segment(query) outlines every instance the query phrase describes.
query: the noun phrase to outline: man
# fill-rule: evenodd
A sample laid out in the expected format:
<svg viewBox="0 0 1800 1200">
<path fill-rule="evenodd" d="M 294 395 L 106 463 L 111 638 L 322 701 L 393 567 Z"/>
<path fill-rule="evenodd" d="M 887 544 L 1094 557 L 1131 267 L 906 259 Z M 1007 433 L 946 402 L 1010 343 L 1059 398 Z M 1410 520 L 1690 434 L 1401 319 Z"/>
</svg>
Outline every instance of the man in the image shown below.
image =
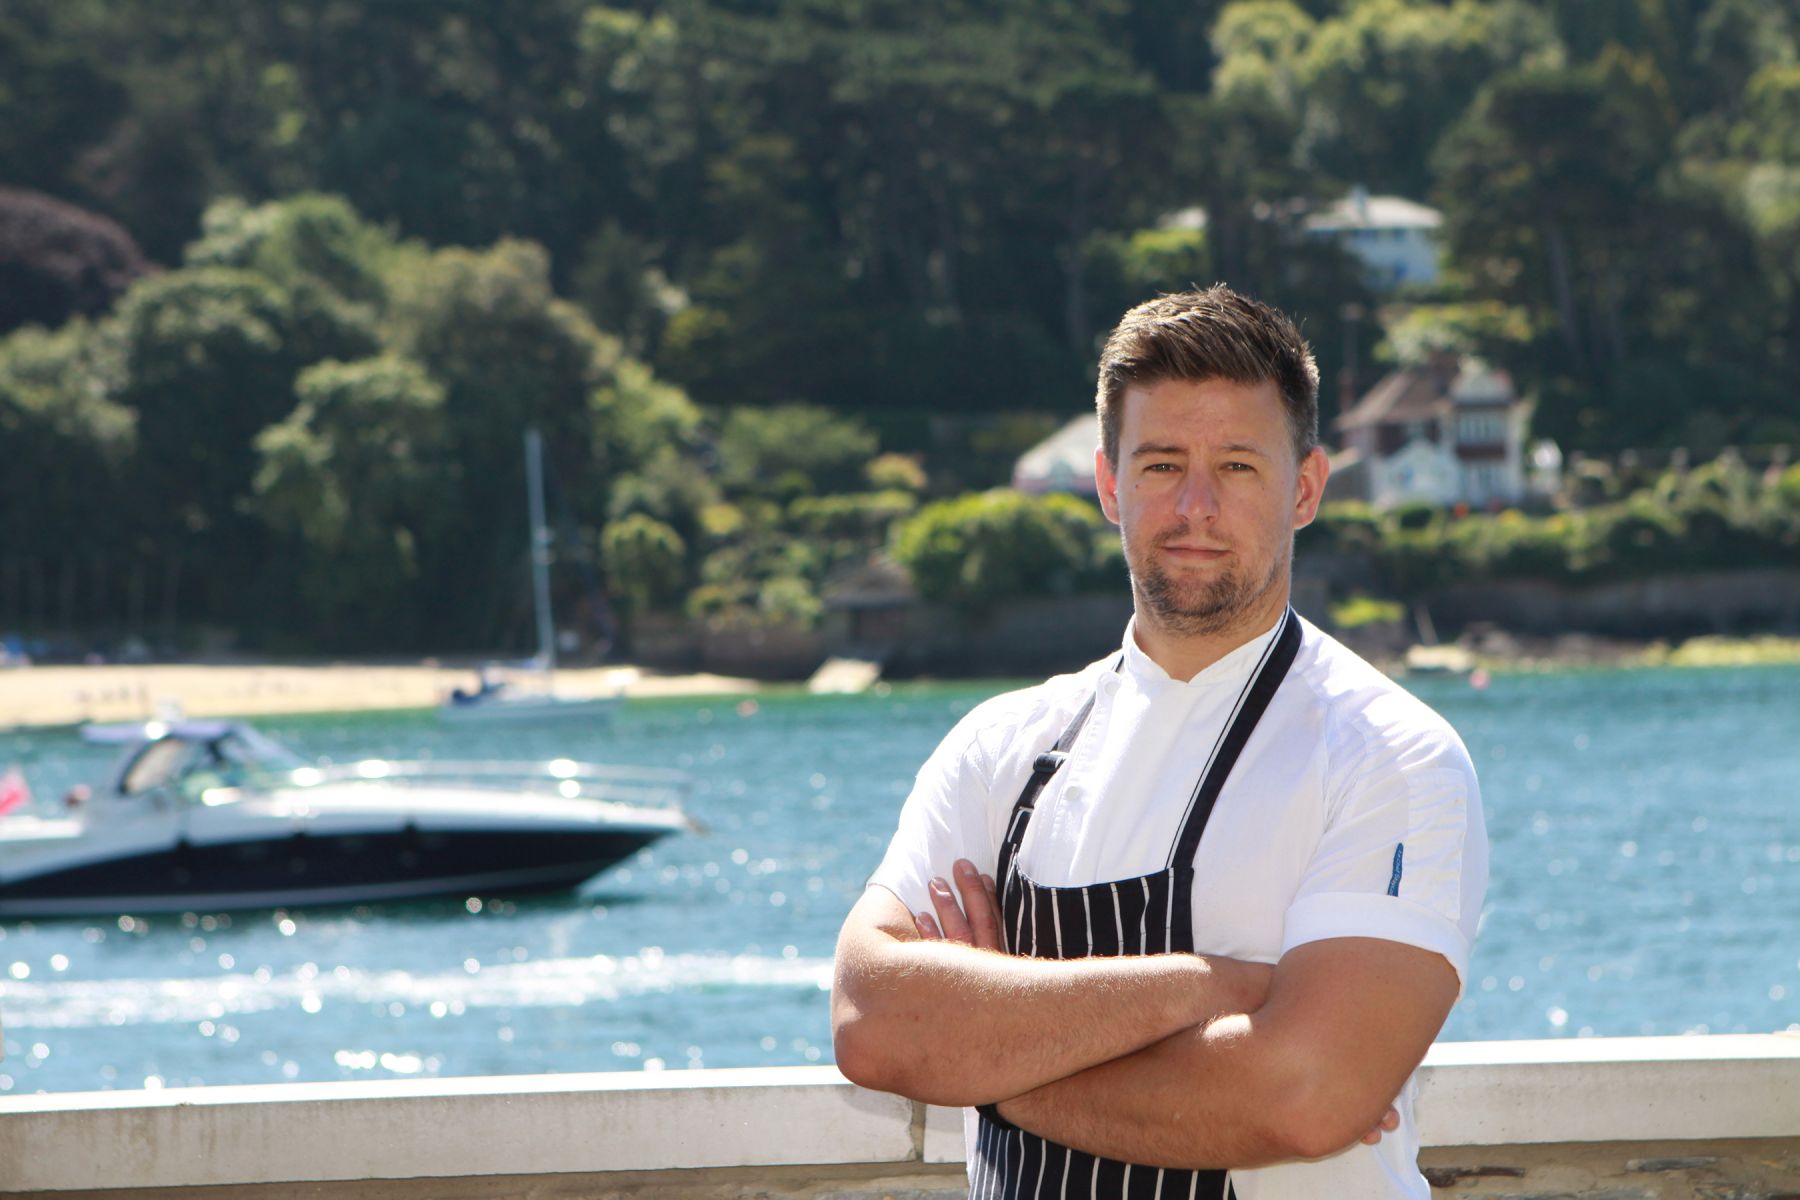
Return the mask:
<svg viewBox="0 0 1800 1200">
<path fill-rule="evenodd" d="M 1077 673 L 985 702 L 960 722 L 921 770 L 888 853 L 841 932 L 832 1002 L 837 1065 L 853 1081 L 932 1103 L 980 1107 L 966 1119 L 972 1196 L 1423 1197 L 1410 1078 L 1459 994 L 1486 884 L 1486 842 L 1474 772 L 1462 744 L 1442 719 L 1289 609 L 1293 534 L 1315 516 L 1329 469 L 1316 441 L 1318 368 L 1292 322 L 1265 306 L 1221 287 L 1154 299 L 1126 313 L 1101 356 L 1096 474 L 1102 509 L 1120 526 L 1135 606 L 1121 651 Z"/>
</svg>

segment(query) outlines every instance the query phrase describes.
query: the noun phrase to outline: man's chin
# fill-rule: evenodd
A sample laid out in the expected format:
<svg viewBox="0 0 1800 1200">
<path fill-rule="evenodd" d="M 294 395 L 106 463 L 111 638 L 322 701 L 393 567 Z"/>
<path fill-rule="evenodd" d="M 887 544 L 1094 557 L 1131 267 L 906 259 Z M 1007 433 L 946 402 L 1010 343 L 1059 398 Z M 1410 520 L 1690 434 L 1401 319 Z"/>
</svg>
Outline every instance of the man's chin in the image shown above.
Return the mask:
<svg viewBox="0 0 1800 1200">
<path fill-rule="evenodd" d="M 1175 631 L 1199 633 L 1213 632 L 1227 627 L 1242 615 L 1247 598 L 1235 593 L 1222 595 L 1214 588 L 1203 594 L 1184 593 L 1172 588 L 1154 588 L 1141 591 L 1137 600 L 1161 624 Z"/>
</svg>

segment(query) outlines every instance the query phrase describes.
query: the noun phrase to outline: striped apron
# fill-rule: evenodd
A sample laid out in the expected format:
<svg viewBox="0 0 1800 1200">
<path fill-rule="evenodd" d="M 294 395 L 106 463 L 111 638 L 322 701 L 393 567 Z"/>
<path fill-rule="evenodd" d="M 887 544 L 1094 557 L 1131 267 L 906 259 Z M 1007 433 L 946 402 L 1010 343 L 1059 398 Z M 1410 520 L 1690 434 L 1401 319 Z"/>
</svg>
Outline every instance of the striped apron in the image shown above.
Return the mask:
<svg viewBox="0 0 1800 1200">
<path fill-rule="evenodd" d="M 1091 696 L 1050 750 L 1040 756 L 1014 808 L 996 869 L 1006 951 L 1013 954 L 1060 959 L 1195 951 L 1192 923 L 1193 861 L 1209 816 L 1232 767 L 1294 659 L 1302 638 L 1298 620 L 1290 608 L 1241 694 L 1202 772 L 1165 869 L 1150 875 L 1087 886 L 1050 887 L 1034 882 L 1015 864 L 1037 797 L 1062 763 L 1093 708 Z M 970 1200 L 1013 1200 L 1017 1198 L 1169 1200 L 1212 1200 L 1228 1196 L 1226 1171 L 1150 1167 L 1104 1158 L 1055 1143 L 1012 1125 L 990 1104 L 979 1109 L 978 1135 L 971 1170 Z"/>
</svg>

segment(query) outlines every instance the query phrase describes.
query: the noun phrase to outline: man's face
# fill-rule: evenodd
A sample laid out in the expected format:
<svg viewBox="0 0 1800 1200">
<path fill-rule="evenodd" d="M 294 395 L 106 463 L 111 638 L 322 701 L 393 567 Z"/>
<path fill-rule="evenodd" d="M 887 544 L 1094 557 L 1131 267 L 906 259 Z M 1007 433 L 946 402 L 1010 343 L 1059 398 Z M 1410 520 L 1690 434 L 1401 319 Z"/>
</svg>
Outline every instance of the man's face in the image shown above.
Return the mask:
<svg viewBox="0 0 1800 1200">
<path fill-rule="evenodd" d="M 1298 463 L 1278 387 L 1272 380 L 1254 385 L 1217 380 L 1171 381 L 1128 388 L 1124 395 L 1117 470 L 1097 453 L 1096 472 L 1102 508 L 1120 527 L 1139 617 L 1178 637 L 1254 632 L 1273 623 L 1288 600 L 1293 531 L 1312 521 L 1322 494 L 1328 466 L 1317 448 Z"/>
</svg>

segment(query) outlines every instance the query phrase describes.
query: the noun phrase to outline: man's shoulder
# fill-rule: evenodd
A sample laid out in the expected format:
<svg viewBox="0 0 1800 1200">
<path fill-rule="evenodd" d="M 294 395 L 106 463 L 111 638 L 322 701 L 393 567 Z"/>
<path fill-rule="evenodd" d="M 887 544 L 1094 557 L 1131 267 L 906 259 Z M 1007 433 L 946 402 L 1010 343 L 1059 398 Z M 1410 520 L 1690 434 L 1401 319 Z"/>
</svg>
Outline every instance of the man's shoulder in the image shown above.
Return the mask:
<svg viewBox="0 0 1800 1200">
<path fill-rule="evenodd" d="M 1432 707 L 1328 634 L 1307 623 L 1301 658 L 1297 665 L 1312 702 L 1317 704 L 1336 759 L 1346 767 L 1372 759 L 1391 759 L 1396 766 L 1424 766 L 1431 763 L 1467 768 L 1470 756 L 1452 725 Z"/>
<path fill-rule="evenodd" d="M 964 757 L 972 752 L 991 765 L 1006 751 L 1039 741 L 1046 732 L 1053 741 L 1095 690 L 1100 677 L 1111 669 L 1117 658 L 1115 654 L 1075 671 L 1052 677 L 1036 685 L 1004 692 L 983 701 L 962 718 L 946 738 L 945 745 Z"/>
</svg>

